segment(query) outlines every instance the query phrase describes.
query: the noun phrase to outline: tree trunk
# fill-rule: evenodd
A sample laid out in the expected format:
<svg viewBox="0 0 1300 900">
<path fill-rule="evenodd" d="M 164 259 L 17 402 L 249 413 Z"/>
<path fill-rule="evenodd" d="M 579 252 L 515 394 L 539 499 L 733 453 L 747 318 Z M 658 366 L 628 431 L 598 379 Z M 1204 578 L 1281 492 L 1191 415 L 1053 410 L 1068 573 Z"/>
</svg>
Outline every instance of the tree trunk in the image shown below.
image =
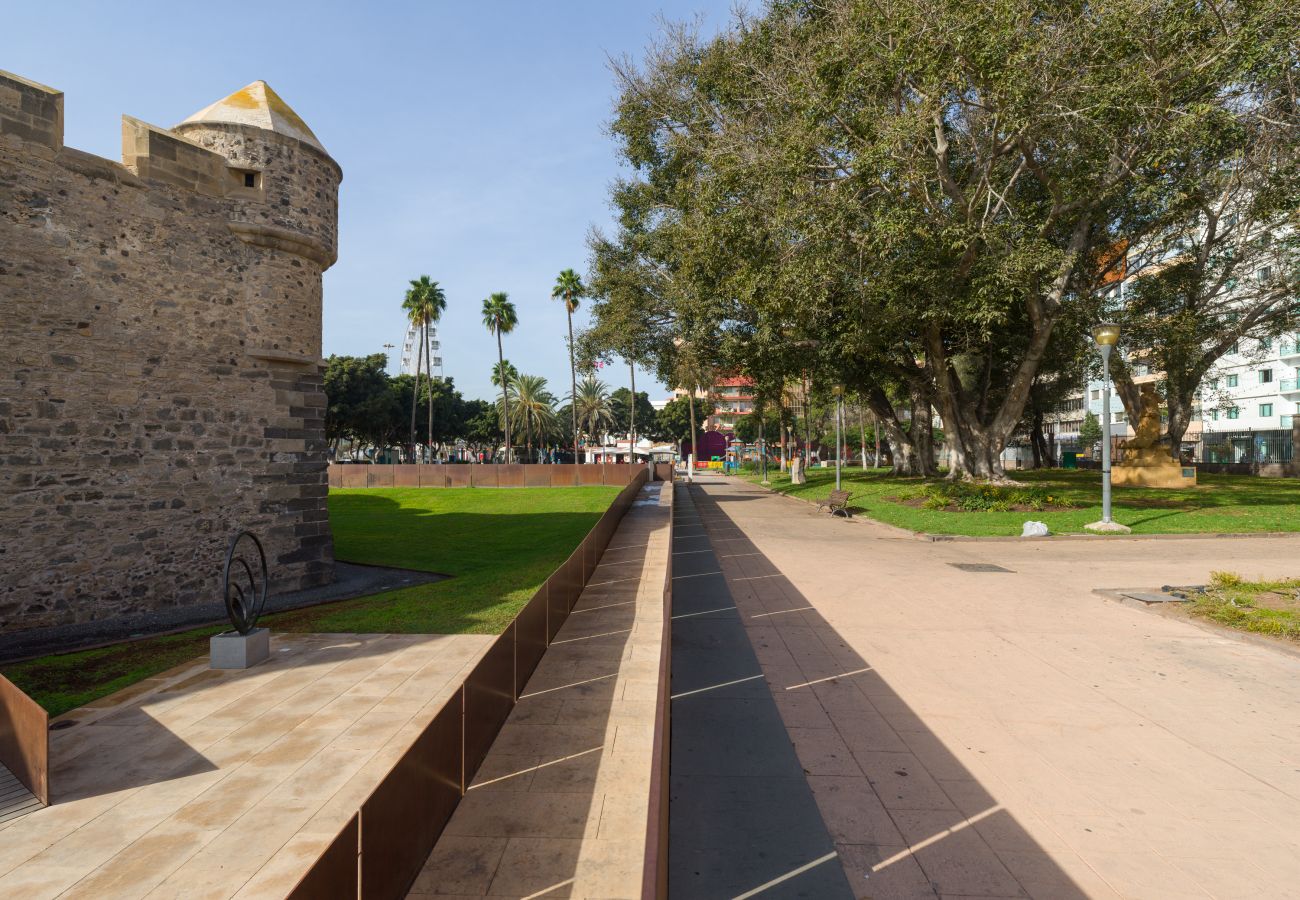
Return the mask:
<svg viewBox="0 0 1300 900">
<path fill-rule="evenodd" d="M 694 399 L 695 387 L 692 385 L 688 398 L 688 407 L 690 420 L 692 449 L 688 463 L 688 474 L 689 480 L 693 481 L 695 467 L 694 463 L 699 459 L 698 436 L 696 429 L 696 419 L 694 409 Z"/>
<path fill-rule="evenodd" d="M 426 436 L 429 452 L 428 456 L 432 461 L 433 453 L 433 407 L 434 399 L 432 385 L 431 347 L 429 335 L 429 324 L 426 320 L 423 327 L 425 350 L 425 362 L 429 395 L 428 401 L 427 424 L 428 430 Z"/>
<path fill-rule="evenodd" d="M 412 399 L 410 423 L 410 454 L 413 462 L 415 457 L 416 439 L 416 419 L 420 378 L 420 369 L 423 352 L 423 343 L 420 343 L 417 352 L 417 362 Z"/>
<path fill-rule="evenodd" d="M 630 443 L 629 462 L 635 462 L 636 435 L 635 416 L 635 408 L 637 399 L 636 395 L 635 380 L 635 364 L 630 362 L 631 403 L 630 408 Z"/>
<path fill-rule="evenodd" d="M 507 386 L 508 382 L 507 374 L 504 368 L 504 362 L 501 329 L 498 325 L 496 332 L 498 345 L 499 367 L 499 376 L 501 381 L 503 405 L 502 409 L 503 419 L 503 427 L 505 446 L 505 453 L 504 462 L 509 463 L 511 459 L 511 436 Z"/>
<path fill-rule="evenodd" d="M 574 355 L 574 349 L 572 325 L 572 311 L 566 300 L 566 313 L 568 321 L 568 345 L 571 369 L 571 405 L 573 436 L 573 444 L 574 462 L 578 463 L 578 433 L 576 403 L 576 367 Z"/>
</svg>

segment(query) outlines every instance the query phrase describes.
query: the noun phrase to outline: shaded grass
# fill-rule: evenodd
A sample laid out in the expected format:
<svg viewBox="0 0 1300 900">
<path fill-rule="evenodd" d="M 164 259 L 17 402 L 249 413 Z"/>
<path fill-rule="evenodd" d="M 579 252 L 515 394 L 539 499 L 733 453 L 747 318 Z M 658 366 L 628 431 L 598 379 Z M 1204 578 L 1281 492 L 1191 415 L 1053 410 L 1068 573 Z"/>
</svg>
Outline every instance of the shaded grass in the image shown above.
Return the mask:
<svg viewBox="0 0 1300 900">
<path fill-rule="evenodd" d="M 1070 509 L 1029 512 L 1005 511 L 958 511 L 925 509 L 901 502 L 932 480 L 890 477 L 887 470 L 844 469 L 844 487 L 852 491 L 850 510 L 905 529 L 936 534 L 978 536 L 1019 535 L 1024 521 L 1031 519 L 1045 522 L 1054 533 L 1077 533 L 1101 518 L 1100 472 L 1052 470 L 1014 472 L 1015 481 L 1044 488 L 1051 494 L 1075 505 Z M 1138 534 L 1300 532 L 1300 480 L 1200 474 L 1198 485 L 1190 489 L 1114 488 L 1113 518 Z M 808 484 L 792 486 L 787 476 L 769 472 L 772 490 L 809 500 L 823 500 L 834 487 L 834 471 L 815 469 L 808 472 Z"/>
<path fill-rule="evenodd" d="M 1247 582 L 1232 573 L 1216 572 L 1204 592 L 1188 594 L 1189 603 L 1185 610 L 1191 615 L 1207 619 L 1232 628 L 1287 638 L 1300 641 L 1300 579 L 1273 581 Z"/>
<path fill-rule="evenodd" d="M 620 491 L 616 486 L 509 489 L 348 489 L 331 491 L 329 503 L 337 559 L 435 572 L 454 576 L 446 580 L 264 617 L 261 623 L 278 631 L 340 633 L 499 633 L 590 530 Z M 207 653 L 208 638 L 228 627 L 206 627 L 96 649 L 49 656 L 5 666 L 4 674 L 55 716 Z"/>
</svg>

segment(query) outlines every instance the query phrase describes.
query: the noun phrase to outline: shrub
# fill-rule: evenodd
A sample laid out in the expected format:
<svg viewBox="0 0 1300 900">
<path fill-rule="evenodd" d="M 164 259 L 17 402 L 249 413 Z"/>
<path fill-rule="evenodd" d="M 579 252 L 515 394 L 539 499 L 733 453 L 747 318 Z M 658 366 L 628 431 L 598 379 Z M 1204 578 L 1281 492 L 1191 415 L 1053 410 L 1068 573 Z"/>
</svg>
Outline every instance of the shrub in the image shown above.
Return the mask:
<svg viewBox="0 0 1300 900">
<path fill-rule="evenodd" d="M 931 510 L 943 510 L 954 506 L 961 511 L 974 512 L 1004 512 L 1019 508 L 1038 511 L 1048 507 L 1070 507 L 1074 505 L 1070 500 L 1049 493 L 1047 487 L 1032 485 L 1002 485 L 955 481 L 924 485 L 911 493 L 909 499 L 921 498 L 923 508 Z"/>
</svg>

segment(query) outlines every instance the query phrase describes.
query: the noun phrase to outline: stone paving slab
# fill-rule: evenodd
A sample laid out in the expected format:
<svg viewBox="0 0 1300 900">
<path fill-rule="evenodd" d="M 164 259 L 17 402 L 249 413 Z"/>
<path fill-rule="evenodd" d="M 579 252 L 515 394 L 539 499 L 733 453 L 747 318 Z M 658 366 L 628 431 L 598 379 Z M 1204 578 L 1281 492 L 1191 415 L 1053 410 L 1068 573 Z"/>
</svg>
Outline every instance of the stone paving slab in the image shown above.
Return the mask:
<svg viewBox="0 0 1300 900">
<path fill-rule="evenodd" d="M 865 522 L 845 523 L 744 483 L 711 478 L 699 486 L 701 520 L 727 538 L 732 558 L 719 559 L 733 597 L 857 897 L 1270 897 L 1300 897 L 1300 659 L 1097 597 L 1092 590 L 1123 585 L 1204 582 L 1215 568 L 1260 578 L 1295 575 L 1300 537 L 1094 542 L 919 542 Z M 950 563 L 989 563 L 1012 573 L 962 572 Z"/>
<path fill-rule="evenodd" d="M 526 685 L 518 701 L 412 887 L 409 897 L 449 896 L 639 898 L 646 847 L 655 701 L 658 695 L 671 490 L 656 497 L 658 483 L 627 512 L 584 591 Z"/>
<path fill-rule="evenodd" d="M 76 726 L 51 732 L 52 806 L 0 825 L 0 897 L 243 898 L 284 896 L 456 688 L 493 639 L 488 635 L 274 635 L 271 661 L 245 671 L 210 671 L 205 659 L 149 679 L 64 716 Z"/>
</svg>

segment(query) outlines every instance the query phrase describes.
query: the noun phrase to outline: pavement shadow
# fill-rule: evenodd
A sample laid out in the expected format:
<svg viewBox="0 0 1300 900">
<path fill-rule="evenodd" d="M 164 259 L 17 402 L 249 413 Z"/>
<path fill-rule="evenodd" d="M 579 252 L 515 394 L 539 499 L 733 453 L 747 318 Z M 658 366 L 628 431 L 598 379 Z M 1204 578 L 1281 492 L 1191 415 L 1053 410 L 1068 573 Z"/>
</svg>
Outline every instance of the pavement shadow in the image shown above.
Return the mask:
<svg viewBox="0 0 1300 900">
<path fill-rule="evenodd" d="M 742 670 L 729 673 L 736 686 L 761 685 L 774 702 L 855 896 L 871 898 L 952 896 L 1082 898 L 1088 896 L 943 743 L 897 692 L 829 625 L 812 604 L 754 544 L 725 512 L 725 505 L 738 499 L 733 493 L 717 500 L 699 485 L 689 490 L 699 519 L 699 531 L 716 552 L 717 574 L 706 575 L 734 605 L 759 664 L 760 679 Z M 692 556 L 674 556 L 675 572 L 683 559 L 704 557 L 704 539 L 697 548 L 682 548 Z M 675 591 L 674 627 L 693 611 L 679 608 Z M 715 683 L 721 684 L 725 673 L 713 672 Z"/>
</svg>

